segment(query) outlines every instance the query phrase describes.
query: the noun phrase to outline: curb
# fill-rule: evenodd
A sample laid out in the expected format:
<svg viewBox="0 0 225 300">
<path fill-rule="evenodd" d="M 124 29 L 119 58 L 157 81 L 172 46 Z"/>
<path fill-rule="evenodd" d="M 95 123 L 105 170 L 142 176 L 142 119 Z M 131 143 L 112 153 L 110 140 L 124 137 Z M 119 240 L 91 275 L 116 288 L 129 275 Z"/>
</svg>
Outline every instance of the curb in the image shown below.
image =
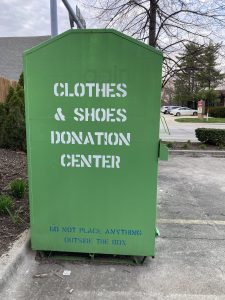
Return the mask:
<svg viewBox="0 0 225 300">
<path fill-rule="evenodd" d="M 225 151 L 220 151 L 202 150 L 169 150 L 169 155 L 180 155 L 192 157 L 219 157 L 221 158 L 225 157 Z"/>
<path fill-rule="evenodd" d="M 10 277 L 12 277 L 15 273 L 20 264 L 22 263 L 26 256 L 30 248 L 30 232 L 27 228 L 12 245 L 9 251 L 4 254 L 0 257 L 0 290 L 5 286 L 8 281 Z"/>
</svg>

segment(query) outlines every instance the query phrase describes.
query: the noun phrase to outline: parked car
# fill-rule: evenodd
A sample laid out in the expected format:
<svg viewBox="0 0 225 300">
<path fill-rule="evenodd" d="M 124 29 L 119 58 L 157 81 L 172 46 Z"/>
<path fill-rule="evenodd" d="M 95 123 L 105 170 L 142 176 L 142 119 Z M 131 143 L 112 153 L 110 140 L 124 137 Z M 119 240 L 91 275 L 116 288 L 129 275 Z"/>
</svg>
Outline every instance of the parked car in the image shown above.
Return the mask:
<svg viewBox="0 0 225 300">
<path fill-rule="evenodd" d="M 180 107 L 181 106 L 162 106 L 161 108 L 161 112 L 165 114 L 170 114 L 170 111 L 173 109 Z"/>
<path fill-rule="evenodd" d="M 167 112 L 169 115 L 172 110 L 180 108 L 182 106 L 168 106 L 167 111 Z"/>
<path fill-rule="evenodd" d="M 170 113 L 171 115 L 178 116 L 197 116 L 198 112 L 197 110 L 191 109 L 187 107 L 179 107 L 179 108 L 171 110 Z"/>
<path fill-rule="evenodd" d="M 166 114 L 167 112 L 167 110 L 168 106 L 162 106 L 160 110 L 162 113 Z"/>
</svg>

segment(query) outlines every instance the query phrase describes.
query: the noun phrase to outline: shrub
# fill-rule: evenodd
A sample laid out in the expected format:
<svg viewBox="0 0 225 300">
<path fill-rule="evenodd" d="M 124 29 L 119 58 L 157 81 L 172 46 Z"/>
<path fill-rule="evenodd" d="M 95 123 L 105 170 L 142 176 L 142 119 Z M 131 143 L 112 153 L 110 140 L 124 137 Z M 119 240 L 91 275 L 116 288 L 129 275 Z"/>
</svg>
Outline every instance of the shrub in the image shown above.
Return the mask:
<svg viewBox="0 0 225 300">
<path fill-rule="evenodd" d="M 218 146 L 223 145 L 225 145 L 225 129 L 219 129 L 203 128 L 199 128 L 195 130 L 196 136 L 200 142 L 204 143 Z"/>
<path fill-rule="evenodd" d="M 12 207 L 12 199 L 8 196 L 3 195 L 1 196 L 0 197 L 0 214 L 5 214 L 9 212 Z"/>
<path fill-rule="evenodd" d="M 17 105 L 15 100 L 15 106 L 11 107 L 5 121 L 4 126 L 2 130 L 2 143 L 5 148 L 9 148 L 13 150 L 23 150 L 23 152 L 26 148 L 25 141 L 26 130 L 25 132 L 25 122 L 23 114 L 22 114 L 20 109 Z"/>
<path fill-rule="evenodd" d="M 184 143 L 181 148 L 184 150 L 185 150 L 189 149 L 189 144 L 188 143 Z"/>
<path fill-rule="evenodd" d="M 26 151 L 26 138 L 25 119 L 24 96 L 23 75 L 21 75 L 18 83 L 15 89 L 11 87 L 10 88 L 4 104 L 1 105 L 0 110 L 0 147 L 9 148 L 9 149 Z"/>
<path fill-rule="evenodd" d="M 23 211 L 21 206 L 19 209 L 13 212 L 9 209 L 7 209 L 9 215 L 13 223 L 13 224 L 22 223 L 23 221 L 23 220 L 20 216 Z"/>
<path fill-rule="evenodd" d="M 0 103 L 0 147 L 4 146 L 3 145 L 3 131 L 4 125 L 6 114 L 6 112 L 5 107 L 3 103 Z"/>
<path fill-rule="evenodd" d="M 212 107 L 210 108 L 209 109 L 209 113 L 211 117 L 220 118 L 225 118 L 225 107 Z"/>
<path fill-rule="evenodd" d="M 16 179 L 14 180 L 10 183 L 11 193 L 14 197 L 19 198 L 23 198 L 25 191 L 25 184 L 23 180 L 21 179 Z"/>
<path fill-rule="evenodd" d="M 206 145 L 205 144 L 201 144 L 200 143 L 199 148 L 203 150 L 206 149 Z"/>
<path fill-rule="evenodd" d="M 168 142 L 167 145 L 168 148 L 173 149 L 174 147 L 174 143 L 172 142 Z"/>
</svg>

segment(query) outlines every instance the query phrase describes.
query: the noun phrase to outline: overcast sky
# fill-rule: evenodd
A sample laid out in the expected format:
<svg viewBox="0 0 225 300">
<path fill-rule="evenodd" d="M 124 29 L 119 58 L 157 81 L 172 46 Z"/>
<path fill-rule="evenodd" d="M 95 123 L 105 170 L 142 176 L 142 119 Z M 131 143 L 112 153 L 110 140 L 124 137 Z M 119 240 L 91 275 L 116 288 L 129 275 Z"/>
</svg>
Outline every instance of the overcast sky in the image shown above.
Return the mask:
<svg viewBox="0 0 225 300">
<path fill-rule="evenodd" d="M 50 35 L 51 30 L 50 27 L 50 0 L 0 0 L 0 8 L 1 12 L 0 23 L 0 36 L 29 36 L 46 35 Z M 58 11 L 59 29 L 59 33 L 64 31 L 70 28 L 67 10 L 66 9 L 60 0 L 56 0 L 58 1 Z M 75 0 L 69 0 L 70 4 L 74 4 L 74 10 L 77 2 L 87 23 L 87 28 L 93 28 L 98 27 L 97 23 L 91 16 L 91 14 L 88 8 L 84 8 L 80 2 Z"/>
</svg>

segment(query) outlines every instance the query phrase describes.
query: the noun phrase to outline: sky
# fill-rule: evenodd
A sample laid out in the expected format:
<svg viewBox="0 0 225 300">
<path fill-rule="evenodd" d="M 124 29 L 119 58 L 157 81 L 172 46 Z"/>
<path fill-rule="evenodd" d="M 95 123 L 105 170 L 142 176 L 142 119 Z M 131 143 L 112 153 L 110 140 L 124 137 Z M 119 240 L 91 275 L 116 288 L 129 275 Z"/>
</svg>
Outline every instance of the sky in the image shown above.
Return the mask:
<svg viewBox="0 0 225 300">
<path fill-rule="evenodd" d="M 23 36 L 34 36 L 49 35 L 51 34 L 50 21 L 50 0 L 0 0 L 0 8 L 1 12 L 0 23 L 0 37 Z M 63 4 L 60 0 L 57 0 L 58 4 L 58 13 L 59 33 L 60 33 L 70 28 L 69 20 L 67 11 Z M 94 28 L 99 27 L 95 19 L 91 17 L 91 13 L 89 9 L 83 6 L 81 2 L 74 0 L 68 0 L 75 10 L 75 6 L 77 3 L 86 21 L 88 28 Z"/>
<path fill-rule="evenodd" d="M 25 36 L 36 36 L 51 35 L 50 20 L 50 0 L 0 0 L 0 9 L 1 13 L 0 22 L 0 37 Z M 87 23 L 87 28 L 95 28 L 104 27 L 103 23 L 93 17 L 96 12 L 93 8 L 88 7 L 89 3 L 95 4 L 97 0 L 67 0 L 75 10 L 75 6 L 78 5 Z M 58 21 L 59 33 L 66 31 L 70 28 L 68 13 L 64 5 L 61 0 L 57 0 L 58 14 Z M 225 40 L 225 31 L 218 30 L 217 32 L 218 36 L 214 35 L 213 37 L 215 42 L 220 42 Z M 222 65 L 225 71 L 225 65 L 224 60 L 225 54 L 225 46 L 220 61 L 220 66 Z M 216 0 L 199 0 L 203 2 L 212 2 Z"/>
</svg>

